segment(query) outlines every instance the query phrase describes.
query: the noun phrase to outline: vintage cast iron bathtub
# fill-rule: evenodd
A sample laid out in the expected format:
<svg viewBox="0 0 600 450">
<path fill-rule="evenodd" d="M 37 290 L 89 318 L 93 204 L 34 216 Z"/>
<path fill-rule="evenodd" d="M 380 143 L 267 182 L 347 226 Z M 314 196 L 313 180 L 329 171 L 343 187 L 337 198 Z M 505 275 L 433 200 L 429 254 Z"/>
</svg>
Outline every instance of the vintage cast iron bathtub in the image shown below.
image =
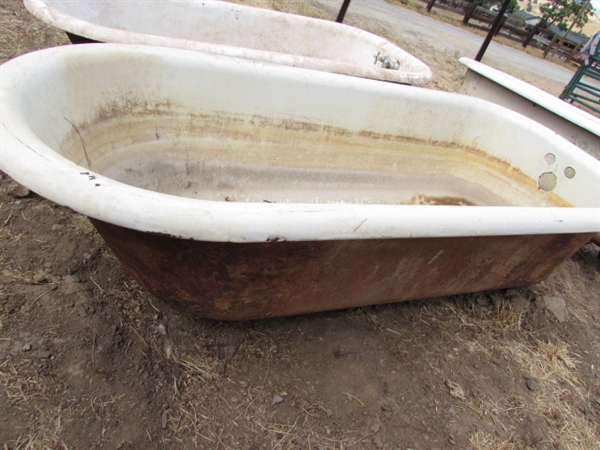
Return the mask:
<svg viewBox="0 0 600 450">
<path fill-rule="evenodd" d="M 495 103 L 529 117 L 554 131 L 579 147 L 597 158 L 600 158 L 600 119 L 538 88 L 498 70 L 476 61 L 463 57 L 458 61 L 467 67 L 467 71 L 458 92 Z"/>
<path fill-rule="evenodd" d="M 154 295 L 200 317 L 229 320 L 254 319 L 524 285 L 541 280 L 600 230 L 600 163 L 552 131 L 512 111 L 476 98 L 413 87 L 164 48 L 107 44 L 49 49 L 16 58 L 2 65 L 2 170 L 40 195 L 88 216 L 127 270 Z"/>
<path fill-rule="evenodd" d="M 357 28 L 333 22 L 213 0 L 191 1 L 165 1 L 143 0 L 139 1 L 47 0 L 23 0 L 27 9 L 39 19 L 68 33 L 73 42 L 80 42 L 82 37 L 93 41 L 164 46 L 191 50 L 214 54 L 240 57 L 272 63 L 407 84 L 423 85 L 432 80 L 432 73 L 424 63 L 387 40 Z"/>
</svg>

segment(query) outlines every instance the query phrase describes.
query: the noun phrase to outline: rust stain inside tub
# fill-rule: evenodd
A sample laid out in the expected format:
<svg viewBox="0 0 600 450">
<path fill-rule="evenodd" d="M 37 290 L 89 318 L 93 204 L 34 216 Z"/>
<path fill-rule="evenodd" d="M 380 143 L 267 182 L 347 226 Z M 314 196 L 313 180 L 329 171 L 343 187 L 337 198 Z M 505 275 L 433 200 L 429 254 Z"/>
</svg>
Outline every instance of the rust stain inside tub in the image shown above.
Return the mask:
<svg viewBox="0 0 600 450">
<path fill-rule="evenodd" d="M 416 140 L 400 136 L 361 132 L 287 119 L 278 121 L 267 117 L 216 113 L 201 115 L 176 114 L 170 106 L 161 104 L 155 108 L 128 106 L 129 114 L 118 113 L 118 105 L 113 105 L 92 122 L 78 127 L 61 147 L 66 157 L 81 165 L 86 165 L 81 148 L 82 135 L 86 145 L 86 153 L 93 163 L 94 170 L 112 179 L 148 190 L 184 197 L 216 201 L 296 203 L 427 204 L 441 205 L 534 206 L 569 206 L 552 192 L 541 192 L 534 180 L 508 164 L 479 150 L 460 145 Z"/>
</svg>

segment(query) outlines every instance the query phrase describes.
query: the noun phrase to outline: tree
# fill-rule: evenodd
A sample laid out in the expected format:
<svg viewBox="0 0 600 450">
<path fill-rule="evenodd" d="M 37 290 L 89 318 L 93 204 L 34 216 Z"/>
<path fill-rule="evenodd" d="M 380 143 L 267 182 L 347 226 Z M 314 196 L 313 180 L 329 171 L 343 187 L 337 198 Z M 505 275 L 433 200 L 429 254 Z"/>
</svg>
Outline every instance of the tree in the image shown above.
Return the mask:
<svg viewBox="0 0 600 450">
<path fill-rule="evenodd" d="M 578 0 L 551 0 L 550 2 L 541 4 L 540 9 L 542 16 L 543 25 L 547 26 L 554 23 L 562 30 L 567 30 L 570 23 L 580 15 L 575 26 L 581 29 L 588 21 L 593 9 L 590 3 Z M 585 10 L 579 15 L 580 12 L 585 6 Z"/>
</svg>

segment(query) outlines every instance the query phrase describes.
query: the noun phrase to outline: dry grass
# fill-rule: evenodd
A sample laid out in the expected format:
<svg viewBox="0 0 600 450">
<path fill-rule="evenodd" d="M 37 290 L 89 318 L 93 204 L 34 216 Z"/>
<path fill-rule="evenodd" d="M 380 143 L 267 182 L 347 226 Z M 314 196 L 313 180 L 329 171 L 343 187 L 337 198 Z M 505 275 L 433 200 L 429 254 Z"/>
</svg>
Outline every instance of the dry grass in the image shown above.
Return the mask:
<svg viewBox="0 0 600 450">
<path fill-rule="evenodd" d="M 240 343 L 232 345 L 228 350 L 207 344 L 195 346 L 195 350 L 180 357 L 181 378 L 173 382 L 174 403 L 167 422 L 175 438 L 185 444 L 189 444 L 189 436 L 195 436 L 195 443 L 226 449 L 236 449 L 246 445 L 255 445 L 271 449 L 292 450 L 317 448 L 325 450 L 350 449 L 365 441 L 372 434 L 364 434 L 338 426 L 321 402 L 307 393 L 290 394 L 281 391 L 282 403 L 294 405 L 295 419 L 290 421 L 281 421 L 277 417 L 273 394 L 275 388 L 270 380 L 271 355 L 265 348 L 269 339 L 256 342 L 251 339 L 245 339 Z M 248 355 L 261 355 L 261 372 L 254 382 L 235 382 L 228 377 L 228 371 L 238 370 L 238 365 L 251 365 Z M 240 354 L 240 362 L 235 358 Z"/>
<path fill-rule="evenodd" d="M 515 444 L 505 441 L 500 440 L 495 436 L 489 433 L 479 430 L 478 430 L 473 433 L 469 436 L 469 441 L 474 450 L 512 450 L 516 448 Z"/>
<path fill-rule="evenodd" d="M 570 352 L 566 343 L 551 343 L 536 341 L 531 345 L 523 341 L 509 340 L 493 343 L 488 341 L 479 348 L 490 345 L 503 352 L 509 366 L 515 363 L 522 368 L 522 372 L 536 381 L 538 386 L 533 394 L 533 400 L 526 401 L 518 396 L 514 396 L 494 401 L 485 396 L 470 401 L 470 407 L 482 417 L 487 417 L 506 432 L 511 434 L 520 424 L 520 418 L 527 416 L 540 419 L 546 424 L 544 432 L 548 436 L 543 445 L 552 447 L 559 444 L 566 449 L 600 449 L 598 438 L 600 431 L 595 423 L 587 418 L 584 411 L 591 406 L 588 393 L 578 378 L 577 373 L 578 361 Z M 471 436 L 471 444 L 477 449 L 516 448 L 509 440 L 502 441 L 480 430 Z"/>
<path fill-rule="evenodd" d="M 552 441 L 559 444 L 568 449 L 596 449 L 600 448 L 598 425 L 587 418 L 582 410 L 591 407 L 590 403 L 589 394 L 577 375 L 578 359 L 570 352 L 568 344 L 560 341 L 553 343 L 538 341 L 534 341 L 532 345 L 524 342 L 507 342 L 503 348 L 506 353 L 514 358 L 523 368 L 525 372 L 537 380 L 540 387 L 535 393 L 534 401 L 531 407 L 534 413 L 545 419 Z"/>
<path fill-rule="evenodd" d="M 7 398 L 10 403 L 16 405 L 33 404 L 43 398 L 46 388 L 44 379 L 34 372 L 17 365 L 11 364 L 5 360 L 0 366 L 0 383 L 3 387 Z"/>
<path fill-rule="evenodd" d="M 48 381 L 30 369 L 4 361 L 0 366 L 0 382 L 7 400 L 12 405 L 25 408 L 36 404 L 34 413 L 29 414 L 29 421 L 27 425 L 27 432 L 21 435 L 13 442 L 8 442 L 4 448 L 15 450 L 42 450 L 67 448 L 60 436 L 65 424 L 65 414 L 61 405 L 47 406 L 47 399 Z"/>
<path fill-rule="evenodd" d="M 64 34 L 54 30 L 49 30 L 43 22 L 37 21 L 23 20 L 20 14 L 13 13 L 13 8 L 9 5 L 13 0 L 0 2 L 0 29 L 11 31 L 0 33 L 0 62 L 10 59 L 28 51 L 32 51 L 32 48 L 39 49 L 54 45 L 67 44 L 68 40 Z"/>
<path fill-rule="evenodd" d="M 561 341 L 547 342 L 536 339 L 533 335 L 521 329 L 522 316 L 511 309 L 510 303 L 498 297 L 494 306 L 481 307 L 475 302 L 443 302 L 444 306 L 451 311 L 453 320 L 457 321 L 468 337 L 457 337 L 460 346 L 464 346 L 469 352 L 482 354 L 489 358 L 499 351 L 509 367 L 521 368 L 514 376 L 525 376 L 535 380 L 537 387 L 533 393 L 533 400 L 514 395 L 494 400 L 483 394 L 467 400 L 468 406 L 480 416 L 488 418 L 508 436 L 512 436 L 525 416 L 539 421 L 544 428 L 545 440 L 534 445 L 540 445 L 544 448 L 553 448 L 559 444 L 565 449 L 600 449 L 599 426 L 587 417 L 585 411 L 592 409 L 589 392 L 578 376 L 580 360 L 570 349 L 568 344 Z M 517 442 L 512 438 L 501 439 L 483 430 L 475 430 L 470 437 L 470 443 L 475 450 L 528 448 L 529 442 Z M 507 338 L 509 332 L 516 333 L 516 338 Z M 472 374 L 475 380 L 478 375 Z"/>
<path fill-rule="evenodd" d="M 504 347 L 505 351 L 510 354 L 521 364 L 528 370 L 526 371 L 540 381 L 560 385 L 565 383 L 569 385 L 576 393 L 581 394 L 581 384 L 576 376 L 576 372 L 578 361 L 570 354 L 568 345 L 564 342 L 550 343 L 539 341 L 535 341 L 532 345 L 522 342 L 507 342 Z"/>
<path fill-rule="evenodd" d="M 517 395 L 513 395 L 508 397 L 499 399 L 494 401 L 485 395 L 476 400 L 470 400 L 469 407 L 475 411 L 482 417 L 486 417 L 492 420 L 493 424 L 498 426 L 506 433 L 512 432 L 518 423 L 518 416 L 522 414 L 526 409 L 526 401 Z"/>
<path fill-rule="evenodd" d="M 476 341 L 480 339 L 490 341 L 499 337 L 504 337 L 508 331 L 517 331 L 521 329 L 521 323 L 522 319 L 521 314 L 512 309 L 510 301 L 498 295 L 494 295 L 493 302 L 493 306 L 487 307 L 480 307 L 472 297 L 468 302 L 452 303 L 445 300 L 441 302 L 444 307 L 450 310 L 452 314 L 464 329 L 468 330 L 476 337 Z"/>
<path fill-rule="evenodd" d="M 63 449 L 67 450 L 68 446 L 59 438 L 64 426 L 64 411 L 59 407 L 57 408 L 50 408 L 38 409 L 38 414 L 34 420 L 29 424 L 30 431 L 25 435 L 20 437 L 8 447 L 12 450 L 54 450 Z"/>
</svg>

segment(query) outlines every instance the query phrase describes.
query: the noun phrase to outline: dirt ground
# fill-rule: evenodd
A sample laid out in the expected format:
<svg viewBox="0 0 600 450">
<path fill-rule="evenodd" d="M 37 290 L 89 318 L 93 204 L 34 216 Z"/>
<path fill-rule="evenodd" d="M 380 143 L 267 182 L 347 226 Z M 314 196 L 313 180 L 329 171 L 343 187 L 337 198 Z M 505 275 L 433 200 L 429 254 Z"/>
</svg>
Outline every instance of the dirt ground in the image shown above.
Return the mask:
<svg viewBox="0 0 600 450">
<path fill-rule="evenodd" d="M 227 324 L 188 317 L 148 295 L 126 274 L 86 218 L 22 188 L 0 172 L 0 448 L 7 449 L 377 449 L 600 449 L 600 269 L 597 246 L 589 243 L 541 283 L 527 287 L 279 319 Z M 3 0 L 0 6 L 0 58 L 1 62 L 31 50 L 68 43 L 64 36 L 31 17 L 19 2 Z M 457 90 L 463 69 L 447 55 L 429 54 L 426 62 L 436 75 L 434 89 Z M 304 2 L 262 1 L 264 5 L 314 15 L 324 14 Z"/>
</svg>

